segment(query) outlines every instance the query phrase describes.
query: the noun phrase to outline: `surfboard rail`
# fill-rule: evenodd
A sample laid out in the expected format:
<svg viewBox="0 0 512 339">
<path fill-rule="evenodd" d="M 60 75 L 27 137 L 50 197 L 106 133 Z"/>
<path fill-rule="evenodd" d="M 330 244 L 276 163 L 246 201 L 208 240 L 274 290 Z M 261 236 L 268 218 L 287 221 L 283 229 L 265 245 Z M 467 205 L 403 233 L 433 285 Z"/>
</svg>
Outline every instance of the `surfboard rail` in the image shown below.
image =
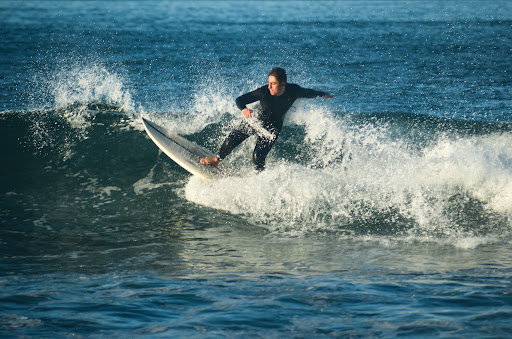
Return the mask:
<svg viewBox="0 0 512 339">
<path fill-rule="evenodd" d="M 223 175 L 222 164 L 215 166 L 207 166 L 199 164 L 199 160 L 204 157 L 211 157 L 215 156 L 212 152 L 201 146 L 177 134 L 170 133 L 160 126 L 142 117 L 141 119 L 146 132 L 152 141 L 157 145 L 159 149 L 180 166 L 192 174 L 199 177 L 204 180 L 217 178 Z"/>
</svg>

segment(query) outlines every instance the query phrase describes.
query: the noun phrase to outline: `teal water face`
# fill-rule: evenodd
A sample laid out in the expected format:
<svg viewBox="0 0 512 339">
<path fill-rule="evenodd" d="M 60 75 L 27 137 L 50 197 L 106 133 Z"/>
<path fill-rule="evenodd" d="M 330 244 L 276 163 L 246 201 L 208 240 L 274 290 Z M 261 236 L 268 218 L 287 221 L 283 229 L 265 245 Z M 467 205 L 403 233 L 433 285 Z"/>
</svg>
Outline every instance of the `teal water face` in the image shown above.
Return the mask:
<svg viewBox="0 0 512 339">
<path fill-rule="evenodd" d="M 507 337 L 511 330 L 511 272 L 512 160 L 510 54 L 512 8 L 509 2 L 478 3 L 266 2 L 26 2 L 0 2 L 5 23 L 0 28 L 0 63 L 5 71 L 0 81 L 0 249 L 0 334 L 4 337 L 134 336 L 153 337 L 330 337 L 335 336 L 396 337 Z M 249 140 L 226 159 L 237 168 L 240 176 L 205 182 L 194 178 L 161 153 L 144 132 L 138 118 L 142 115 L 214 151 L 241 117 L 233 101 L 237 96 L 266 83 L 266 73 L 276 64 L 288 69 L 289 81 L 335 94 L 334 100 L 299 100 L 288 113 L 283 132 L 268 158 L 268 169 L 259 175 L 253 174 L 250 156 L 255 141 Z"/>
</svg>

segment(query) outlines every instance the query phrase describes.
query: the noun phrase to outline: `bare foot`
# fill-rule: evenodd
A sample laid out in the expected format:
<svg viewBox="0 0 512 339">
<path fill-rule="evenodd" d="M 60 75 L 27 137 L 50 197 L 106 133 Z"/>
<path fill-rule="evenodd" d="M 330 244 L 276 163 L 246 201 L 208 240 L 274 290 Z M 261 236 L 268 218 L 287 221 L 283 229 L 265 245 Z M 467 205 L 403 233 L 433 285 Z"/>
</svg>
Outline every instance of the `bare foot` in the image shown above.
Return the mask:
<svg viewBox="0 0 512 339">
<path fill-rule="evenodd" d="M 200 164 L 205 165 L 217 165 L 219 163 L 219 159 L 216 157 L 207 157 L 200 159 Z"/>
</svg>

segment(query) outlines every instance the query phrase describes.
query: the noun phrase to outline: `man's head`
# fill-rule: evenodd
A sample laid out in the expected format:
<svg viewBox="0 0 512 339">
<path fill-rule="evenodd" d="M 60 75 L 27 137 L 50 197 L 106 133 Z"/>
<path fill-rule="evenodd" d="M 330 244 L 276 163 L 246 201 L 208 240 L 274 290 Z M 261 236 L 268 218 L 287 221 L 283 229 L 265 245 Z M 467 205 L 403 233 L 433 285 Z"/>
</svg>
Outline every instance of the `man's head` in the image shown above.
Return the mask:
<svg viewBox="0 0 512 339">
<path fill-rule="evenodd" d="M 275 67 L 270 71 L 268 81 L 268 87 L 271 95 L 275 95 L 279 96 L 283 94 L 284 93 L 286 88 L 287 78 L 286 72 L 283 68 Z"/>
</svg>

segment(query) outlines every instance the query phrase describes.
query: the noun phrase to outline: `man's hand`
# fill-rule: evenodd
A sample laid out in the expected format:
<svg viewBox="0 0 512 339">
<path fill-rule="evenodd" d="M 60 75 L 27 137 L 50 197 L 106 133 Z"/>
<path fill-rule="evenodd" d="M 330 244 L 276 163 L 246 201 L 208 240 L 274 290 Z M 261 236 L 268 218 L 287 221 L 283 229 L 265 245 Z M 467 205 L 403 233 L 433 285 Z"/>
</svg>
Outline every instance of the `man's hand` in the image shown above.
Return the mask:
<svg viewBox="0 0 512 339">
<path fill-rule="evenodd" d="M 327 92 L 324 96 L 324 98 L 329 99 L 333 98 L 333 96 L 328 93 Z"/>
<path fill-rule="evenodd" d="M 242 113 L 245 117 L 250 118 L 252 117 L 252 113 L 250 109 L 249 108 L 245 108 L 241 111 Z"/>
</svg>

